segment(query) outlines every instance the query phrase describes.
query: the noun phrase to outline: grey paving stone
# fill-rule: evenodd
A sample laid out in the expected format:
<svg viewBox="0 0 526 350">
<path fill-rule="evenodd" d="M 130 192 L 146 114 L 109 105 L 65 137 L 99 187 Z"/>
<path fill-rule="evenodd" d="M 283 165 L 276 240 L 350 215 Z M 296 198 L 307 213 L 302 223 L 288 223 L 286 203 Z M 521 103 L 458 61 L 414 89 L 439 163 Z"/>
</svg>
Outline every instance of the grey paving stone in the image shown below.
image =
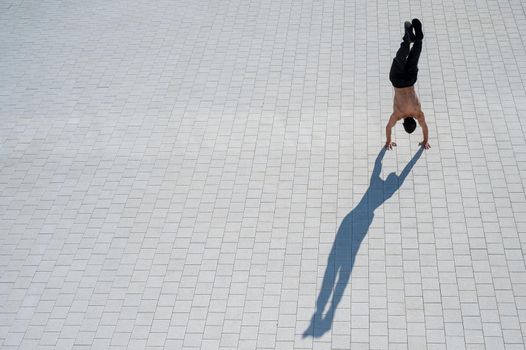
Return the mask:
<svg viewBox="0 0 526 350">
<path fill-rule="evenodd" d="M 0 112 L 0 348 L 78 349 L 93 348 L 161 349 L 524 349 L 526 334 L 526 147 L 525 30 L 524 4 L 520 0 L 498 1 L 309 1 L 103 2 L 6 2 L 1 5 Z M 392 107 L 393 90 L 387 74 L 401 37 L 403 22 L 414 17 L 422 19 L 425 35 L 416 88 L 429 125 L 431 149 L 422 155 L 396 193 L 376 209 L 365 238 L 336 239 L 339 228 L 367 191 Z M 418 149 L 419 131 L 409 136 L 398 125 L 393 132 L 399 147 L 384 156 L 380 178 L 399 173 Z M 341 299 L 330 321 L 313 318 L 319 313 L 328 314 L 335 286 Z M 339 270 L 331 253 L 347 264 Z M 336 280 L 331 286 L 321 286 L 326 278 Z M 303 336 L 312 324 L 315 336 Z"/>
</svg>

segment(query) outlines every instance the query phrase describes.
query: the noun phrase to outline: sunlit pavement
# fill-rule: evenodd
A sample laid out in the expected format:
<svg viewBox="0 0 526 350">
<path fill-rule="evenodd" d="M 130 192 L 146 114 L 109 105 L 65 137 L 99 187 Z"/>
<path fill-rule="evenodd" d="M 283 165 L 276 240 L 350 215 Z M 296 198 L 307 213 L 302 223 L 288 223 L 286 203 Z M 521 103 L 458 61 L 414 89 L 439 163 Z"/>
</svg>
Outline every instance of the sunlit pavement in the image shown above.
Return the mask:
<svg viewBox="0 0 526 350">
<path fill-rule="evenodd" d="M 1 3 L 0 7 L 0 348 L 43 349 L 155 349 L 524 349 L 526 337 L 526 88 L 526 5 L 519 0 L 309 1 L 17 1 Z M 431 149 L 417 155 L 422 129 L 409 136 L 399 124 L 393 134 L 399 147 L 379 156 L 392 106 L 393 90 L 387 74 L 402 35 L 404 20 L 420 17 L 425 35 L 416 88 L 429 125 Z"/>
</svg>

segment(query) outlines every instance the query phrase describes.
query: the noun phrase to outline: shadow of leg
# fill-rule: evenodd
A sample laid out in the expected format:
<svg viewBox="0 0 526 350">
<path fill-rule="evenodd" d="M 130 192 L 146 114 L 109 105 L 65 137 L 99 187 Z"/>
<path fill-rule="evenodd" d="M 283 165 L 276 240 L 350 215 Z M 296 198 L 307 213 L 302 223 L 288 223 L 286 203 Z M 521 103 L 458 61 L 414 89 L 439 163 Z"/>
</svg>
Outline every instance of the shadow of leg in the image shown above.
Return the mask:
<svg viewBox="0 0 526 350">
<path fill-rule="evenodd" d="M 328 330 L 325 320 L 323 316 L 323 312 L 335 287 L 334 285 L 337 272 L 338 274 L 338 266 L 335 266 L 335 252 L 333 248 L 329 260 L 318 299 L 316 305 L 316 310 L 311 320 L 309 327 L 303 332 L 303 338 L 309 336 L 318 337 L 324 334 Z"/>
<path fill-rule="evenodd" d="M 333 296 L 330 309 L 328 311 L 326 316 L 324 320 L 327 324 L 327 328 L 331 328 L 334 318 L 335 312 L 344 294 L 344 292 L 350 279 L 351 271 L 350 265 L 345 267 L 341 269 L 340 272 Z"/>
<path fill-rule="evenodd" d="M 334 291 L 332 294 L 332 299 L 330 307 L 324 317 L 323 314 L 323 309 L 318 309 L 313 316 L 310 324 L 306 331 L 303 334 L 303 338 L 308 337 L 306 336 L 320 337 L 331 329 L 337 307 L 339 304 L 344 294 L 346 287 L 349 282 L 351 273 L 351 266 L 346 264 L 339 269 L 338 279 L 334 286 Z"/>
</svg>

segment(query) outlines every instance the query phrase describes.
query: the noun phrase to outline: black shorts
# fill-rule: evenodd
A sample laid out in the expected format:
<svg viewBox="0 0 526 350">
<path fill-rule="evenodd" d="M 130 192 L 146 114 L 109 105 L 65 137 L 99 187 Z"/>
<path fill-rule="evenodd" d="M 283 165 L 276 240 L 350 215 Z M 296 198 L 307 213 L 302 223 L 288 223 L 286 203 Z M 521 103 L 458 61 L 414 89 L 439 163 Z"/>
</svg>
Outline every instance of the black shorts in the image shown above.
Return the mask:
<svg viewBox="0 0 526 350">
<path fill-rule="evenodd" d="M 408 69 L 400 64 L 394 59 L 393 60 L 389 76 L 391 82 L 394 87 L 399 88 L 403 88 L 413 86 L 417 80 L 418 68 Z"/>
</svg>

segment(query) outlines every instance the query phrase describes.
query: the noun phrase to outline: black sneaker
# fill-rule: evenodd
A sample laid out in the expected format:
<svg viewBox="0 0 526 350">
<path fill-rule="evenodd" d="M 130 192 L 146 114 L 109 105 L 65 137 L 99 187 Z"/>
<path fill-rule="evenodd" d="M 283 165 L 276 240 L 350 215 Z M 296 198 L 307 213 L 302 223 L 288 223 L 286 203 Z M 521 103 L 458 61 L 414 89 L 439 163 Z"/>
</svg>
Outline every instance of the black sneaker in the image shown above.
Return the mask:
<svg viewBox="0 0 526 350">
<path fill-rule="evenodd" d="M 403 37 L 403 40 L 408 43 L 413 42 L 414 42 L 416 37 L 415 36 L 413 33 L 412 23 L 408 21 L 407 20 L 404 24 L 405 29 L 405 33 Z"/>
<path fill-rule="evenodd" d="M 416 40 L 422 40 L 424 37 L 424 35 L 422 31 L 422 23 L 416 18 L 415 17 L 412 21 L 412 25 L 414 29 L 415 33 Z"/>
</svg>

